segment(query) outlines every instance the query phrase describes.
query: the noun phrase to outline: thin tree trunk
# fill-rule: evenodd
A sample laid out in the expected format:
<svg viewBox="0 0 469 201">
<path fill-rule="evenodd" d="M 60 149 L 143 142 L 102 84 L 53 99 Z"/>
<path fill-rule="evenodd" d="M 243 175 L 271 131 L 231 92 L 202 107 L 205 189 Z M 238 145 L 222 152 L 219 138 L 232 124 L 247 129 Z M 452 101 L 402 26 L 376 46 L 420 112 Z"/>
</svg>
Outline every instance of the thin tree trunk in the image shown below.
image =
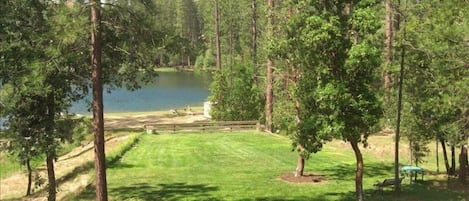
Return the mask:
<svg viewBox="0 0 469 201">
<path fill-rule="evenodd" d="M 272 123 L 273 103 L 273 61 L 270 59 L 268 59 L 267 64 L 267 68 L 266 95 L 266 124 L 265 122 L 266 131 L 271 132 L 272 132 Z"/>
<path fill-rule="evenodd" d="M 295 177 L 302 177 L 304 174 L 304 165 L 305 161 L 304 157 L 299 154 L 298 157 L 297 163 L 297 167 L 295 173 Z"/>
<path fill-rule="evenodd" d="M 216 66 L 218 70 L 221 70 L 221 49 L 220 38 L 219 21 L 219 17 L 220 17 L 219 13 L 219 9 L 218 0 L 215 0 L 215 28 L 216 42 L 215 40 L 216 46 Z"/>
<path fill-rule="evenodd" d="M 300 177 L 304 175 L 304 172 L 305 160 L 301 153 L 305 150 L 303 147 L 304 146 L 299 145 L 300 153 L 298 156 L 297 161 L 297 166 L 295 172 L 295 177 Z"/>
<path fill-rule="evenodd" d="M 31 195 L 32 183 L 32 169 L 30 163 L 30 159 L 28 159 L 27 158 L 26 163 L 28 174 L 28 184 L 27 188 L 26 195 L 27 196 Z"/>
<path fill-rule="evenodd" d="M 303 146 L 299 145 L 300 150 L 300 154 L 298 156 L 297 167 L 295 174 L 296 177 L 305 175 L 304 174 L 305 158 L 301 155 L 301 151 L 302 152 L 305 150 Z M 293 97 L 291 94 L 293 93 L 287 93 L 289 94 L 289 99 L 295 101 L 295 119 L 297 127 L 300 122 L 300 102 L 299 102 L 297 97 Z M 293 67 L 291 71 L 292 71 L 292 75 L 291 75 L 293 83 L 295 86 L 295 88 L 298 82 L 298 70 Z M 289 89 L 287 88 L 286 88 L 287 90 Z"/>
<path fill-rule="evenodd" d="M 48 201 L 56 201 L 56 182 L 54 166 L 54 160 L 56 156 L 55 148 L 52 148 L 54 143 L 54 139 L 53 135 L 55 127 L 54 123 L 55 121 L 55 97 L 54 90 L 47 95 L 47 114 L 46 112 L 48 124 L 45 129 L 45 133 L 47 133 L 46 138 L 46 142 L 49 148 L 46 151 L 46 162 L 48 178 Z"/>
<path fill-rule="evenodd" d="M 388 99 L 389 97 L 389 91 L 391 80 L 391 75 L 389 70 L 392 62 L 392 10 L 392 0 L 386 0 L 385 5 L 386 12 L 385 23 L 385 38 L 386 36 L 385 45 L 385 73 L 384 78 L 385 98 Z"/>
<path fill-rule="evenodd" d="M 409 165 L 412 165 L 413 163 L 413 150 L 412 139 L 409 139 Z"/>
<path fill-rule="evenodd" d="M 451 145 L 451 162 L 450 175 L 455 175 L 456 171 L 456 163 L 455 150 L 455 146 L 453 145 Z"/>
<path fill-rule="evenodd" d="M 352 147 L 355 154 L 356 160 L 356 176 L 355 181 L 356 191 L 356 195 L 357 201 L 362 201 L 364 200 L 363 187 L 363 172 L 364 164 L 362 155 L 360 150 L 356 141 L 351 141 L 350 143 Z"/>
<path fill-rule="evenodd" d="M 468 156 L 467 149 L 464 145 L 462 146 L 461 147 L 461 151 L 459 157 L 460 170 L 459 171 L 459 179 L 462 183 L 466 183 L 467 176 Z"/>
<path fill-rule="evenodd" d="M 229 23 L 230 28 L 229 47 L 229 51 L 230 59 L 229 63 L 230 67 L 230 84 L 234 83 L 233 82 L 233 75 L 234 57 L 233 49 L 234 45 L 234 38 L 233 31 L 234 33 L 233 26 L 233 22 L 234 21 L 230 20 L 230 25 Z"/>
<path fill-rule="evenodd" d="M 450 167 L 448 159 L 446 147 L 445 140 L 443 138 L 439 138 L 442 149 L 444 161 L 447 175 L 451 175 L 450 172 Z"/>
<path fill-rule="evenodd" d="M 98 0 L 91 0 L 91 18 L 92 22 L 91 43 L 92 52 L 91 59 L 92 68 L 93 96 L 93 121 L 94 143 L 95 160 L 96 182 L 96 201 L 108 201 L 107 192 L 106 170 L 105 159 L 105 151 L 104 130 L 103 107 L 103 83 L 102 78 L 101 55 L 102 53 L 100 25 L 100 6 Z"/>
<path fill-rule="evenodd" d="M 438 140 L 436 140 L 435 147 L 436 145 L 435 149 L 436 147 L 436 163 L 437 169 L 437 173 L 438 175 L 440 171 L 439 166 L 439 151 Z"/>
<path fill-rule="evenodd" d="M 274 64 L 273 60 L 272 60 L 269 55 L 267 62 L 266 89 L 266 118 L 265 127 L 268 132 L 272 132 L 272 124 L 273 102 L 273 72 Z M 274 1 L 272 0 L 268 0 L 269 10 L 269 17 L 270 33 L 269 37 L 273 38 L 274 14 Z"/>
<path fill-rule="evenodd" d="M 56 184 L 54 166 L 54 157 L 50 156 L 50 154 L 46 154 L 48 155 L 46 158 L 47 169 L 48 177 L 48 201 L 55 201 L 56 199 Z"/>
<path fill-rule="evenodd" d="M 469 170 L 468 154 L 467 145 L 463 145 L 461 146 L 460 161 L 460 173 L 459 177 L 460 181 L 464 184 L 466 184 L 467 180 L 468 168 Z M 463 142 L 467 142 L 469 126 L 469 109 L 466 108 L 465 115 L 465 122 L 463 130 Z M 467 96 L 467 101 L 469 101 L 469 96 Z"/>
<path fill-rule="evenodd" d="M 257 4 L 256 0 L 252 0 L 251 3 L 252 14 L 251 23 L 251 54 L 253 65 L 253 76 L 255 85 L 258 86 L 257 69 Z"/>
<path fill-rule="evenodd" d="M 395 162 L 394 166 L 395 180 L 399 180 L 399 151 L 400 131 L 401 116 L 402 106 L 402 92 L 404 76 L 404 66 L 405 50 L 402 44 L 401 51 L 400 72 L 400 76 L 398 89 L 398 93 L 397 114 L 396 134 L 395 141 L 395 158 L 394 162 Z M 400 184 L 401 183 L 397 182 L 394 189 L 397 196 L 400 194 Z"/>
</svg>

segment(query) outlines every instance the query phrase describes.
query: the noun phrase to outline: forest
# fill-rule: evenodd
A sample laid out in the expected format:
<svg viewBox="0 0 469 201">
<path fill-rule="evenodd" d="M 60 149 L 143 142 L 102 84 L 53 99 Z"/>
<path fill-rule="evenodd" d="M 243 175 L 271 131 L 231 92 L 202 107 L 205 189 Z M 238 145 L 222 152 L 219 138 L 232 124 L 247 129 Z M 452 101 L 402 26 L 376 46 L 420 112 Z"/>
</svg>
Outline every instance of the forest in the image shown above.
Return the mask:
<svg viewBox="0 0 469 201">
<path fill-rule="evenodd" d="M 31 160 L 42 156 L 47 165 L 48 200 L 55 200 L 56 187 L 55 183 L 54 164 L 62 143 L 79 140 L 91 128 L 94 138 L 96 181 L 96 200 L 107 200 L 105 156 L 104 152 L 103 85 L 137 90 L 145 83 L 151 82 L 161 68 L 194 71 L 209 71 L 213 73 L 213 81 L 210 87 L 213 119 L 226 121 L 261 120 L 267 132 L 288 136 L 298 157 L 295 175 L 302 176 L 306 160 L 320 152 L 325 144 L 337 139 L 348 143 L 356 159 L 355 186 L 356 200 L 363 200 L 363 160 L 362 149 L 368 145 L 367 137 L 381 131 L 390 131 L 394 136 L 395 166 L 395 179 L 399 178 L 399 149 L 401 138 L 410 146 L 412 163 L 417 165 L 425 161 L 430 149 L 429 144 L 438 143 L 442 147 L 446 175 L 457 177 L 461 183 L 467 183 L 469 171 L 468 155 L 469 133 L 469 14 L 469 1 L 465 0 L 284 0 L 84 0 L 16 0 L 0 2 L 0 114 L 5 121 L 0 127 L 0 139 L 9 141 L 8 152 L 16 157 L 31 172 Z M 70 105 L 88 95 L 94 96 L 90 108 L 93 112 L 92 120 L 87 120 L 67 115 Z M 395 187 L 396 194 L 401 190 L 398 183 Z"/>
</svg>

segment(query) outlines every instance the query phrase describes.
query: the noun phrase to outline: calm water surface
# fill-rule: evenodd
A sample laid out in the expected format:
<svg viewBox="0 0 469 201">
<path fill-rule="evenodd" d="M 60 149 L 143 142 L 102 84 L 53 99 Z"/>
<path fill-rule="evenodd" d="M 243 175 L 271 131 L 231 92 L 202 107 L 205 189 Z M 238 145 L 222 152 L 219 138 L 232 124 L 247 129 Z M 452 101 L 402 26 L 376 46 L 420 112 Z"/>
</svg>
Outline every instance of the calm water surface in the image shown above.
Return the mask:
<svg viewBox="0 0 469 201">
<path fill-rule="evenodd" d="M 204 101 L 209 97 L 209 91 L 208 89 L 211 81 L 211 77 L 209 73 L 176 72 L 162 72 L 155 79 L 154 83 L 144 86 L 140 89 L 135 91 L 131 91 L 124 89 L 116 89 L 109 93 L 104 92 L 103 96 L 104 106 L 104 112 L 133 112 L 144 111 L 163 110 L 177 108 L 181 108 L 187 106 L 202 106 Z M 73 105 L 69 112 L 83 114 L 90 113 L 88 109 L 90 105 L 90 96 L 88 98 Z"/>
</svg>

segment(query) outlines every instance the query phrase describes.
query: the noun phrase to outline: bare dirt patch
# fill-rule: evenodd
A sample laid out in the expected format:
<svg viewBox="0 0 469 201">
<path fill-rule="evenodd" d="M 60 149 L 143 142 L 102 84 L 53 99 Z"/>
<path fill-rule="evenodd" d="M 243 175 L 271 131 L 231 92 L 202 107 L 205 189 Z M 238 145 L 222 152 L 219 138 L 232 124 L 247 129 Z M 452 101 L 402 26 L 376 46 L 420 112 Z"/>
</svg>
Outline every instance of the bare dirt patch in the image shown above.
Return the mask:
<svg viewBox="0 0 469 201">
<path fill-rule="evenodd" d="M 77 148 L 65 155 L 58 158 L 54 165 L 55 165 L 55 172 L 58 185 L 57 200 L 62 200 L 61 198 L 82 188 L 90 183 L 92 178 L 88 175 L 88 171 L 78 174 L 71 180 L 61 181 L 73 172 L 78 168 L 87 163 L 92 163 L 94 159 L 93 143 L 91 142 L 86 145 Z M 19 171 L 9 177 L 0 180 L 0 200 L 3 199 L 20 198 L 25 194 L 27 183 L 27 175 L 25 171 Z M 106 139 L 106 152 L 109 153 L 117 149 L 128 137 L 127 135 L 116 137 L 110 137 Z M 21 198 L 24 200 L 47 200 L 47 196 L 44 188 L 46 187 L 42 184 L 39 189 L 36 189 L 37 192 L 28 198 Z M 43 182 L 47 183 L 47 171 L 44 165 L 35 170 L 34 175 L 37 177 L 42 178 Z"/>
<path fill-rule="evenodd" d="M 279 179 L 282 179 L 280 180 L 290 183 L 321 183 L 326 181 L 326 177 L 323 175 L 316 174 L 312 173 L 305 173 L 303 176 L 295 177 L 296 176 L 292 173 L 284 173 L 279 176 Z"/>
<path fill-rule="evenodd" d="M 105 125 L 106 129 L 142 128 L 146 123 L 189 123 L 203 121 L 208 119 L 199 113 L 189 114 L 173 114 L 169 111 L 165 112 L 159 112 L 134 115 L 130 114 L 126 114 L 115 116 L 109 115 L 105 120 Z M 87 144 L 76 148 L 67 154 L 58 158 L 55 164 L 55 171 L 58 181 L 72 172 L 77 168 L 87 163 L 94 162 L 93 142 Z M 6 178 L 0 180 L 0 199 L 19 198 L 23 196 L 25 192 L 27 184 L 27 176 L 25 171 L 19 171 Z M 75 174 L 73 179 L 62 182 L 59 182 L 57 196 L 57 200 L 62 200 L 68 195 L 79 192 L 89 184 L 92 180 L 92 176 L 87 171 Z M 106 152 L 109 153 L 116 149 L 127 139 L 128 135 L 116 137 L 108 137 L 106 140 Z M 43 189 L 29 198 L 21 198 L 28 200 L 47 200 L 46 193 Z M 38 167 L 34 174 L 43 179 L 46 183 L 47 174 L 45 167 Z"/>
</svg>

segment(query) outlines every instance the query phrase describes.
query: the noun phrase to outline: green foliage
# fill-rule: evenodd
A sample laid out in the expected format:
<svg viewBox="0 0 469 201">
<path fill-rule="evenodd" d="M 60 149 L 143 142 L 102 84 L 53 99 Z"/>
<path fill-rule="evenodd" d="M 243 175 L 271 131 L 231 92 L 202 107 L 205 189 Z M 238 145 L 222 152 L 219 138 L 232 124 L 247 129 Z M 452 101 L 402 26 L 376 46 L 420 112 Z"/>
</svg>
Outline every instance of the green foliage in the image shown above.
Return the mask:
<svg viewBox="0 0 469 201">
<path fill-rule="evenodd" d="M 378 121 L 382 114 L 381 107 L 376 91 L 372 85 L 377 79 L 375 75 L 380 63 L 380 50 L 369 35 L 375 34 L 380 26 L 374 10 L 375 2 L 371 1 L 361 2 L 353 6 L 350 16 L 345 13 L 347 1 L 328 2 L 295 1 L 292 6 L 300 10 L 291 17 L 286 28 L 286 44 L 284 53 L 280 53 L 288 58 L 299 72 L 298 85 L 296 95 L 300 103 L 298 133 L 293 136 L 295 145 L 300 144 L 310 153 L 315 153 L 321 149 L 323 143 L 334 138 L 355 142 L 364 142 L 371 129 Z"/>
<path fill-rule="evenodd" d="M 12 140 L 11 147 L 13 153 L 17 154 L 22 164 L 44 153 L 49 157 L 55 157 L 60 141 L 71 139 L 71 132 L 73 125 L 69 120 L 60 117 L 60 113 L 66 110 L 72 101 L 82 98 L 82 87 L 76 84 L 81 82 L 81 77 L 86 71 L 84 60 L 77 56 L 86 52 L 87 46 L 81 46 L 80 35 L 84 33 L 81 28 L 86 27 L 86 18 L 79 16 L 80 10 L 68 8 L 63 5 L 46 5 L 39 2 L 23 0 L 25 1 L 6 2 L 2 7 L 6 17 L 0 19 L 5 28 L 0 34 L 6 40 L 2 41 L 2 47 L 1 51 L 3 67 L 0 72 L 2 85 L 0 92 L 1 101 L 4 107 L 1 115 L 8 118 L 9 128 L 6 132 L 8 137 Z M 64 20 L 72 16 L 74 20 Z"/>
<path fill-rule="evenodd" d="M 467 66 L 469 56 L 467 42 L 468 15 L 466 11 L 469 7 L 469 3 L 462 1 L 421 1 L 417 2 L 408 2 L 407 8 L 403 14 L 406 20 L 403 24 L 404 28 L 397 35 L 399 43 L 398 48 L 405 48 L 404 100 L 403 119 L 402 123 L 404 134 L 412 143 L 415 157 L 417 159 L 426 155 L 426 145 L 430 140 L 441 139 L 459 145 L 466 144 L 468 140 L 464 136 L 464 123 L 467 118 L 468 104 L 467 98 L 469 93 L 467 89 L 469 72 Z M 403 34 L 405 30 L 405 39 Z"/>
<path fill-rule="evenodd" d="M 215 56 L 212 49 L 207 49 L 205 53 L 204 60 L 203 58 L 203 63 L 204 67 L 209 68 L 214 67 L 216 65 L 216 61 Z"/>
<path fill-rule="evenodd" d="M 286 98 L 286 96 L 277 96 L 276 102 L 275 102 L 273 111 L 274 111 L 273 117 L 272 122 L 273 120 L 274 129 L 275 131 L 285 135 L 296 133 L 297 129 L 297 125 L 296 112 L 295 104 L 293 100 Z"/>
<path fill-rule="evenodd" d="M 254 120 L 259 119 L 261 111 L 263 110 L 263 106 L 261 96 L 261 92 L 254 84 L 252 76 L 252 69 L 241 65 L 237 65 L 231 74 L 229 71 L 217 71 L 214 77 L 214 79 L 210 88 L 211 94 L 209 99 L 212 103 L 212 115 L 214 119 L 227 121 L 232 120 Z"/>
<path fill-rule="evenodd" d="M 86 96 L 91 86 L 90 74 L 91 70 L 89 41 L 90 29 L 88 5 L 77 3 L 67 5 L 61 2 L 48 2 L 29 0 L 0 2 L 0 24 L 2 28 L 0 32 L 0 56 L 2 68 L 0 68 L 0 100 L 2 107 L 0 116 L 8 119 L 9 127 L 6 132 L 8 138 L 11 142 L 11 152 L 18 156 L 20 163 L 24 164 L 41 155 L 46 155 L 48 160 L 56 158 L 63 142 L 81 141 L 89 126 L 80 126 L 82 120 L 69 118 L 65 114 L 72 103 Z M 152 13 L 143 11 L 152 6 L 133 3 L 129 5 L 127 1 L 121 4 L 101 6 L 103 24 L 99 28 L 102 34 L 103 46 L 103 59 L 104 83 L 111 87 L 126 87 L 130 89 L 138 89 L 142 83 L 151 80 L 156 74 L 153 69 L 154 56 L 150 52 L 156 51 L 167 42 L 162 31 L 153 26 Z M 77 131 L 80 135 L 72 135 Z"/>
</svg>

